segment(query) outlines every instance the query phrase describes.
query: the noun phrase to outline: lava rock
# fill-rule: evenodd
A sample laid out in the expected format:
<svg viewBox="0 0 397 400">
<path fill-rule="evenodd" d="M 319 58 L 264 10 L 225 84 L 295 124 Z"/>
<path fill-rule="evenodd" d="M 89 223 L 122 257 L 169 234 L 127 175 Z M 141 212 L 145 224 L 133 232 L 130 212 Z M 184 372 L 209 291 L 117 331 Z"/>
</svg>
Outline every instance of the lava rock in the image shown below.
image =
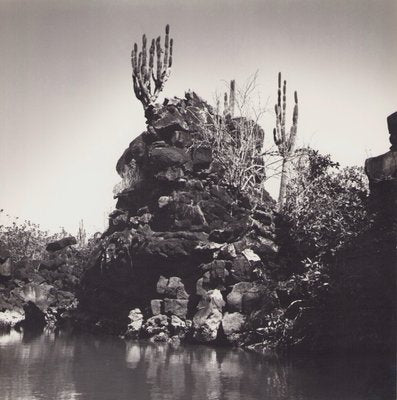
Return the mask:
<svg viewBox="0 0 397 400">
<path fill-rule="evenodd" d="M 56 241 L 47 244 L 46 249 L 47 251 L 52 252 L 61 250 L 65 248 L 66 247 L 77 244 L 77 241 L 75 237 L 71 236 L 70 237 L 66 237 Z"/>
<path fill-rule="evenodd" d="M 178 299 L 170 299 L 166 298 L 165 300 L 164 298 L 164 310 L 165 314 L 178 316 L 179 318 L 186 319 L 187 314 L 188 310 L 188 300 Z"/>
</svg>

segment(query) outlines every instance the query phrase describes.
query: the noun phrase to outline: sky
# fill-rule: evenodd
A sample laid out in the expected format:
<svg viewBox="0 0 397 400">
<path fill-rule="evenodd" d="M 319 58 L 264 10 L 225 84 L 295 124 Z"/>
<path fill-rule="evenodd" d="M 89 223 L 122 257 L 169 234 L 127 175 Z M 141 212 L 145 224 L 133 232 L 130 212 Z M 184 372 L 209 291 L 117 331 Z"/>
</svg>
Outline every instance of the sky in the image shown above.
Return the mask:
<svg viewBox="0 0 397 400">
<path fill-rule="evenodd" d="M 120 180 L 115 170 L 116 162 L 130 142 L 146 128 L 142 105 L 134 96 L 131 78 L 130 54 L 134 41 L 140 42 L 143 32 L 150 38 L 163 34 L 165 25 L 169 22 L 174 40 L 174 55 L 171 75 L 160 98 L 180 96 L 190 88 L 213 104 L 215 94 L 224 91 L 226 82 L 234 78 L 241 87 L 254 72 L 258 73 L 255 101 L 268 109 L 260 120 L 270 145 L 275 119 L 273 111 L 277 90 L 277 74 L 280 70 L 288 82 L 288 110 L 292 109 L 292 92 L 297 89 L 299 97 L 298 145 L 308 145 L 330 155 L 343 165 L 362 165 L 367 157 L 382 154 L 389 149 L 386 116 L 397 110 L 397 2 L 393 0 L 135 0 L 0 0 L 0 208 L 11 215 L 30 220 L 56 233 L 61 227 L 74 234 L 82 218 L 89 233 L 106 229 L 107 215 L 115 206 L 112 189 Z M 269 183 L 269 191 L 276 197 L 278 185 Z"/>
</svg>

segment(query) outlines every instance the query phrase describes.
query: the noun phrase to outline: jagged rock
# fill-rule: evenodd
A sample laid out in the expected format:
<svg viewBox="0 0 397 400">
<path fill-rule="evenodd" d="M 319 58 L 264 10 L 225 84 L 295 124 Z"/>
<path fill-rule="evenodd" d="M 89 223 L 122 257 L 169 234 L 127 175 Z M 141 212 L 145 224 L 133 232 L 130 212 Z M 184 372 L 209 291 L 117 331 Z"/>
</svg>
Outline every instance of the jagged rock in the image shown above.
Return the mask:
<svg viewBox="0 0 397 400">
<path fill-rule="evenodd" d="M 203 285 L 206 283 L 204 283 L 204 279 L 203 277 L 199 279 L 198 279 L 196 283 L 196 294 L 200 296 L 205 296 L 207 292 L 208 289 L 205 289 Z"/>
<path fill-rule="evenodd" d="M 170 299 L 166 298 L 165 300 L 164 298 L 164 310 L 165 314 L 174 315 L 175 315 L 183 319 L 185 319 L 188 311 L 188 300 L 178 299 Z"/>
<path fill-rule="evenodd" d="M 224 307 L 225 303 L 219 290 L 215 289 L 208 292 L 205 298 L 204 296 L 198 306 L 199 309 L 193 319 L 193 331 L 194 329 L 193 338 L 199 342 L 209 342 L 214 341 L 217 337 L 219 327 L 222 320 L 222 308 Z"/>
<path fill-rule="evenodd" d="M 180 166 L 184 164 L 189 160 L 186 152 L 179 148 L 175 147 L 166 147 L 162 148 L 155 148 L 150 151 L 149 156 L 150 163 L 154 166 L 156 170 L 164 170 L 170 167 L 176 166 Z"/>
<path fill-rule="evenodd" d="M 260 244 L 257 248 L 257 251 L 260 256 L 264 258 L 268 255 L 274 255 L 278 253 L 279 249 L 278 245 L 275 244 L 273 240 L 263 237 L 258 237 Z"/>
<path fill-rule="evenodd" d="M 391 146 L 390 150 L 393 151 L 397 151 L 397 112 L 394 112 L 394 113 L 388 116 L 387 121 L 389 133 L 390 134 L 389 139 L 392 146 Z"/>
<path fill-rule="evenodd" d="M 239 282 L 233 286 L 232 290 L 227 296 L 227 303 L 230 310 L 236 311 L 243 312 L 247 314 L 257 307 L 260 307 L 261 300 L 268 296 L 268 292 L 265 286 L 261 284 L 254 282 Z"/>
<path fill-rule="evenodd" d="M 236 249 L 234 245 L 235 244 L 226 244 L 222 246 L 219 251 L 219 257 L 226 260 L 232 260 L 237 257 Z"/>
<path fill-rule="evenodd" d="M 158 299 L 155 299 L 151 300 L 151 307 L 152 315 L 155 316 L 161 314 L 162 314 L 163 302 L 163 300 Z"/>
<path fill-rule="evenodd" d="M 243 330 L 244 325 L 247 318 L 239 312 L 229 313 L 226 312 L 223 317 L 222 321 L 222 325 L 223 331 L 227 339 L 231 344 L 239 340 L 240 334 Z"/>
<path fill-rule="evenodd" d="M 273 216 L 271 213 L 256 209 L 253 213 L 253 217 L 259 221 L 263 224 L 267 226 L 269 226 L 272 224 L 273 220 Z"/>
<path fill-rule="evenodd" d="M 210 166 L 212 159 L 212 149 L 208 147 L 197 147 L 193 152 L 192 157 L 193 165 L 195 169 L 206 169 Z"/>
<path fill-rule="evenodd" d="M 209 240 L 214 241 L 220 243 L 230 242 L 234 242 L 238 240 L 242 236 L 246 234 L 248 230 L 252 225 L 252 221 L 247 217 L 238 221 L 228 224 L 225 228 L 221 229 L 215 229 L 210 233 Z"/>
<path fill-rule="evenodd" d="M 171 134 L 176 131 L 188 131 L 189 127 L 180 113 L 176 107 L 172 106 L 169 106 L 156 110 L 155 120 L 151 124 L 158 134 L 163 135 Z"/>
<path fill-rule="evenodd" d="M 232 262 L 232 266 L 230 270 L 232 276 L 235 281 L 240 282 L 244 282 L 249 281 L 253 278 L 254 265 L 248 261 L 246 257 L 239 255 Z"/>
<path fill-rule="evenodd" d="M 242 253 L 248 261 L 253 262 L 260 262 L 261 260 L 259 256 L 251 249 L 246 249 L 242 251 Z"/>
<path fill-rule="evenodd" d="M 77 244 L 76 238 L 72 236 L 70 236 L 47 244 L 46 249 L 47 251 L 52 252 L 61 250 L 65 248 L 66 247 Z"/>
<path fill-rule="evenodd" d="M 184 285 L 179 277 L 172 277 L 167 279 L 161 275 L 157 284 L 157 292 L 171 298 L 178 299 L 188 299 L 188 295 L 185 289 Z"/>
<path fill-rule="evenodd" d="M 162 171 L 159 172 L 154 176 L 156 180 L 164 182 L 170 182 L 181 181 L 181 180 L 185 175 L 183 169 L 178 167 L 170 167 Z"/>
<path fill-rule="evenodd" d="M 168 332 L 168 317 L 165 315 L 160 314 L 152 317 L 147 320 L 143 326 L 142 329 L 147 335 L 151 336 L 158 333 L 163 332 Z"/>
<path fill-rule="evenodd" d="M 215 260 L 212 262 L 201 266 L 202 271 L 205 272 L 202 278 L 201 286 L 207 290 L 219 288 L 219 285 L 224 285 L 229 275 L 229 272 L 226 267 L 227 262 L 223 260 Z"/>
<path fill-rule="evenodd" d="M 174 315 L 171 316 L 170 326 L 171 332 L 173 335 L 177 335 L 178 338 L 185 338 L 187 334 L 188 334 L 190 330 L 192 325 L 192 321 L 188 320 L 185 321 Z"/>
<path fill-rule="evenodd" d="M 128 324 L 127 331 L 125 336 L 129 338 L 136 337 L 138 337 L 139 334 L 143 324 L 143 316 L 141 310 L 138 308 L 131 310 L 128 316 L 131 322 Z"/>
</svg>

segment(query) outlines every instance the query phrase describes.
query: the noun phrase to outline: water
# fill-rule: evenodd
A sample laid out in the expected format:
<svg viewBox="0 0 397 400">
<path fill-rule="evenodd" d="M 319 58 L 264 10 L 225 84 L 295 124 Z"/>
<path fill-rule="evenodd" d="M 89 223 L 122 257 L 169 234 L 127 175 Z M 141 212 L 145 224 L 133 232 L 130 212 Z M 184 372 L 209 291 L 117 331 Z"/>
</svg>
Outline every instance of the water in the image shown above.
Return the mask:
<svg viewBox="0 0 397 400">
<path fill-rule="evenodd" d="M 181 346 L 177 349 L 167 345 L 131 342 L 111 337 L 99 337 L 90 335 L 44 334 L 34 337 L 29 337 L 14 332 L 0 337 L 0 400 L 74 400 L 117 400 L 200 399 L 251 400 L 255 399 L 284 400 L 395 400 L 393 364 L 383 358 L 358 357 L 334 358 L 324 357 L 319 360 L 297 359 L 286 361 L 269 361 L 258 355 L 237 349 L 217 348 L 202 346 Z"/>
</svg>

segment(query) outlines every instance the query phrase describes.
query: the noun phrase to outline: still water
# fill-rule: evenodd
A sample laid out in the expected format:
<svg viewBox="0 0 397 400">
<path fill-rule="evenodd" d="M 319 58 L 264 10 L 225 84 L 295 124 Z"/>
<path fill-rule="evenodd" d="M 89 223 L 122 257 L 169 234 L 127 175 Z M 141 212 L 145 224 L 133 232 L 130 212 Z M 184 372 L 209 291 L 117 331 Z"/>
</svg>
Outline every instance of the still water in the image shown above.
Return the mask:
<svg viewBox="0 0 397 400">
<path fill-rule="evenodd" d="M 90 335 L 44 334 L 34 337 L 23 336 L 16 332 L 0 336 L 0 400 L 74 400 L 129 400 L 192 399 L 199 400 L 216 399 L 235 400 L 239 399 L 250 400 L 258 399 L 281 400 L 382 400 L 395 399 L 393 364 L 382 358 L 357 357 L 335 358 L 324 357 L 319 360 L 297 359 L 286 361 L 269 361 L 258 355 L 237 349 L 217 348 L 202 346 L 182 346 L 175 348 L 168 345 L 130 342 L 111 337 L 99 337 Z"/>
</svg>

